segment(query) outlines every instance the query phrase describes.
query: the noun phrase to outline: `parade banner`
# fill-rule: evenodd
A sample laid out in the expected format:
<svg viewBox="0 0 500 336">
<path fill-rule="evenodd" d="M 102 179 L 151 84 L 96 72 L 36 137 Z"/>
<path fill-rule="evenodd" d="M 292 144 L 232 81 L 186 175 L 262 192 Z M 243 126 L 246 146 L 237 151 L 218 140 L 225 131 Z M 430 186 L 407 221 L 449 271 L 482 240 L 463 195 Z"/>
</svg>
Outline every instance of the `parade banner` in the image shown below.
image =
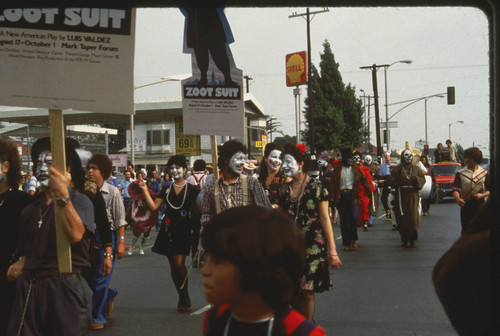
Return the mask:
<svg viewBox="0 0 500 336">
<path fill-rule="evenodd" d="M 209 135 L 244 136 L 244 99 L 242 90 L 243 78 L 243 72 L 236 68 L 229 46 L 234 40 L 222 8 L 185 8 L 181 9 L 185 17 L 184 52 L 192 54 L 192 60 L 193 76 L 181 82 L 182 88 L 184 133 L 194 135 Z"/>
<path fill-rule="evenodd" d="M 85 8 L 10 8 L 0 10 L 0 75 L 3 79 L 0 84 L 0 105 L 44 108 L 60 110 L 69 109 L 122 114 L 134 114 L 133 88 L 135 9 Z"/>
<path fill-rule="evenodd" d="M 286 68 L 286 86 L 296 86 L 308 83 L 307 82 L 307 55 L 306 51 L 302 51 L 294 53 L 287 54 L 285 58 Z"/>
</svg>

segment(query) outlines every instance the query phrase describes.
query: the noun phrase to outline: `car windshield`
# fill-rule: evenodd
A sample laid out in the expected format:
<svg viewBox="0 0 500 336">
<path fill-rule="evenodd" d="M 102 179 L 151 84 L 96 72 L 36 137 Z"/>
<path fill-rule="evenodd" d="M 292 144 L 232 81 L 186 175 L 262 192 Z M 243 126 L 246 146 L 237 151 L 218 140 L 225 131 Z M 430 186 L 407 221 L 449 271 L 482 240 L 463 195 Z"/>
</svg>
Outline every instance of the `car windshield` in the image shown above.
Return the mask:
<svg viewBox="0 0 500 336">
<path fill-rule="evenodd" d="M 458 165 L 436 165 L 438 166 L 433 166 L 432 168 L 435 176 L 451 175 L 455 175 L 456 173 L 460 168 Z"/>
</svg>

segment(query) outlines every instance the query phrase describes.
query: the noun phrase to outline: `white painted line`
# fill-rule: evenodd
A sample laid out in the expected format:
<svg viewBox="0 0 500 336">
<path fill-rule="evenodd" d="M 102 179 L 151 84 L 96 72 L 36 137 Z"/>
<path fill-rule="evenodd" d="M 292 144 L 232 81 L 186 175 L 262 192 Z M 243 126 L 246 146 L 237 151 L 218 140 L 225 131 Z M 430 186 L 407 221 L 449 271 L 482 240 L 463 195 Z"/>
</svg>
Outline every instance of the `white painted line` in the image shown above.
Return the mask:
<svg viewBox="0 0 500 336">
<path fill-rule="evenodd" d="M 211 308 L 211 304 L 207 305 L 190 314 L 191 316 L 194 315 L 199 315 L 203 313 Z"/>
</svg>

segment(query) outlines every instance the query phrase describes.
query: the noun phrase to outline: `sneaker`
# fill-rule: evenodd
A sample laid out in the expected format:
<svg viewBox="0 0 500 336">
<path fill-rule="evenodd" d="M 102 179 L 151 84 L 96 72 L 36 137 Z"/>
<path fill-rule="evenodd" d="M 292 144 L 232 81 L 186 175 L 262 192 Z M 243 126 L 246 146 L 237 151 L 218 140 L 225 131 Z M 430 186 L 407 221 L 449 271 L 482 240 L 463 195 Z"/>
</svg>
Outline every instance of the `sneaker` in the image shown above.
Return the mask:
<svg viewBox="0 0 500 336">
<path fill-rule="evenodd" d="M 142 247 L 139 249 L 139 253 L 140 255 L 144 255 L 144 251 Z"/>
<path fill-rule="evenodd" d="M 363 226 L 363 229 L 366 233 L 368 230 L 368 226 L 366 222 Z"/>
<path fill-rule="evenodd" d="M 105 325 L 101 323 L 92 323 L 91 328 L 93 330 L 97 330 L 104 329 Z"/>
<path fill-rule="evenodd" d="M 133 247 L 131 246 L 128 251 L 128 255 L 132 255 L 133 253 Z"/>
</svg>

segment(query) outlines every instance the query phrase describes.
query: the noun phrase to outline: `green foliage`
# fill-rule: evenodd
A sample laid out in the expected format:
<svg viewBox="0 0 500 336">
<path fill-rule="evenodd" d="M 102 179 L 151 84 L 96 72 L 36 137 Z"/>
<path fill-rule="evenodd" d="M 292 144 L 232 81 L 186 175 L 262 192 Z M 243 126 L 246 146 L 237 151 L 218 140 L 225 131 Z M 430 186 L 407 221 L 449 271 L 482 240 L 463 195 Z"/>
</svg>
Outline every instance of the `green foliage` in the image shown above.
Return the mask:
<svg viewBox="0 0 500 336">
<path fill-rule="evenodd" d="M 344 85 L 339 69 L 339 64 L 335 62 L 334 56 L 329 43 L 326 39 L 323 45 L 324 49 L 322 54 L 320 54 L 320 73 L 313 64 L 311 70 L 311 85 L 313 102 L 312 107 L 314 118 L 314 128 L 315 150 L 317 151 L 329 150 L 339 150 L 344 147 L 356 148 L 362 143 L 367 134 L 366 129 L 363 124 L 363 111 L 362 100 L 356 97 L 355 91 L 355 87 L 350 84 Z M 311 143 L 310 124 L 310 110 L 309 97 L 307 96 L 305 102 L 304 114 L 305 116 L 305 128 L 302 134 L 309 144 Z"/>
<path fill-rule="evenodd" d="M 296 136 L 293 136 L 285 135 L 281 137 L 276 137 L 273 141 L 282 145 L 283 146 L 287 144 L 288 143 L 296 143 Z"/>
</svg>

